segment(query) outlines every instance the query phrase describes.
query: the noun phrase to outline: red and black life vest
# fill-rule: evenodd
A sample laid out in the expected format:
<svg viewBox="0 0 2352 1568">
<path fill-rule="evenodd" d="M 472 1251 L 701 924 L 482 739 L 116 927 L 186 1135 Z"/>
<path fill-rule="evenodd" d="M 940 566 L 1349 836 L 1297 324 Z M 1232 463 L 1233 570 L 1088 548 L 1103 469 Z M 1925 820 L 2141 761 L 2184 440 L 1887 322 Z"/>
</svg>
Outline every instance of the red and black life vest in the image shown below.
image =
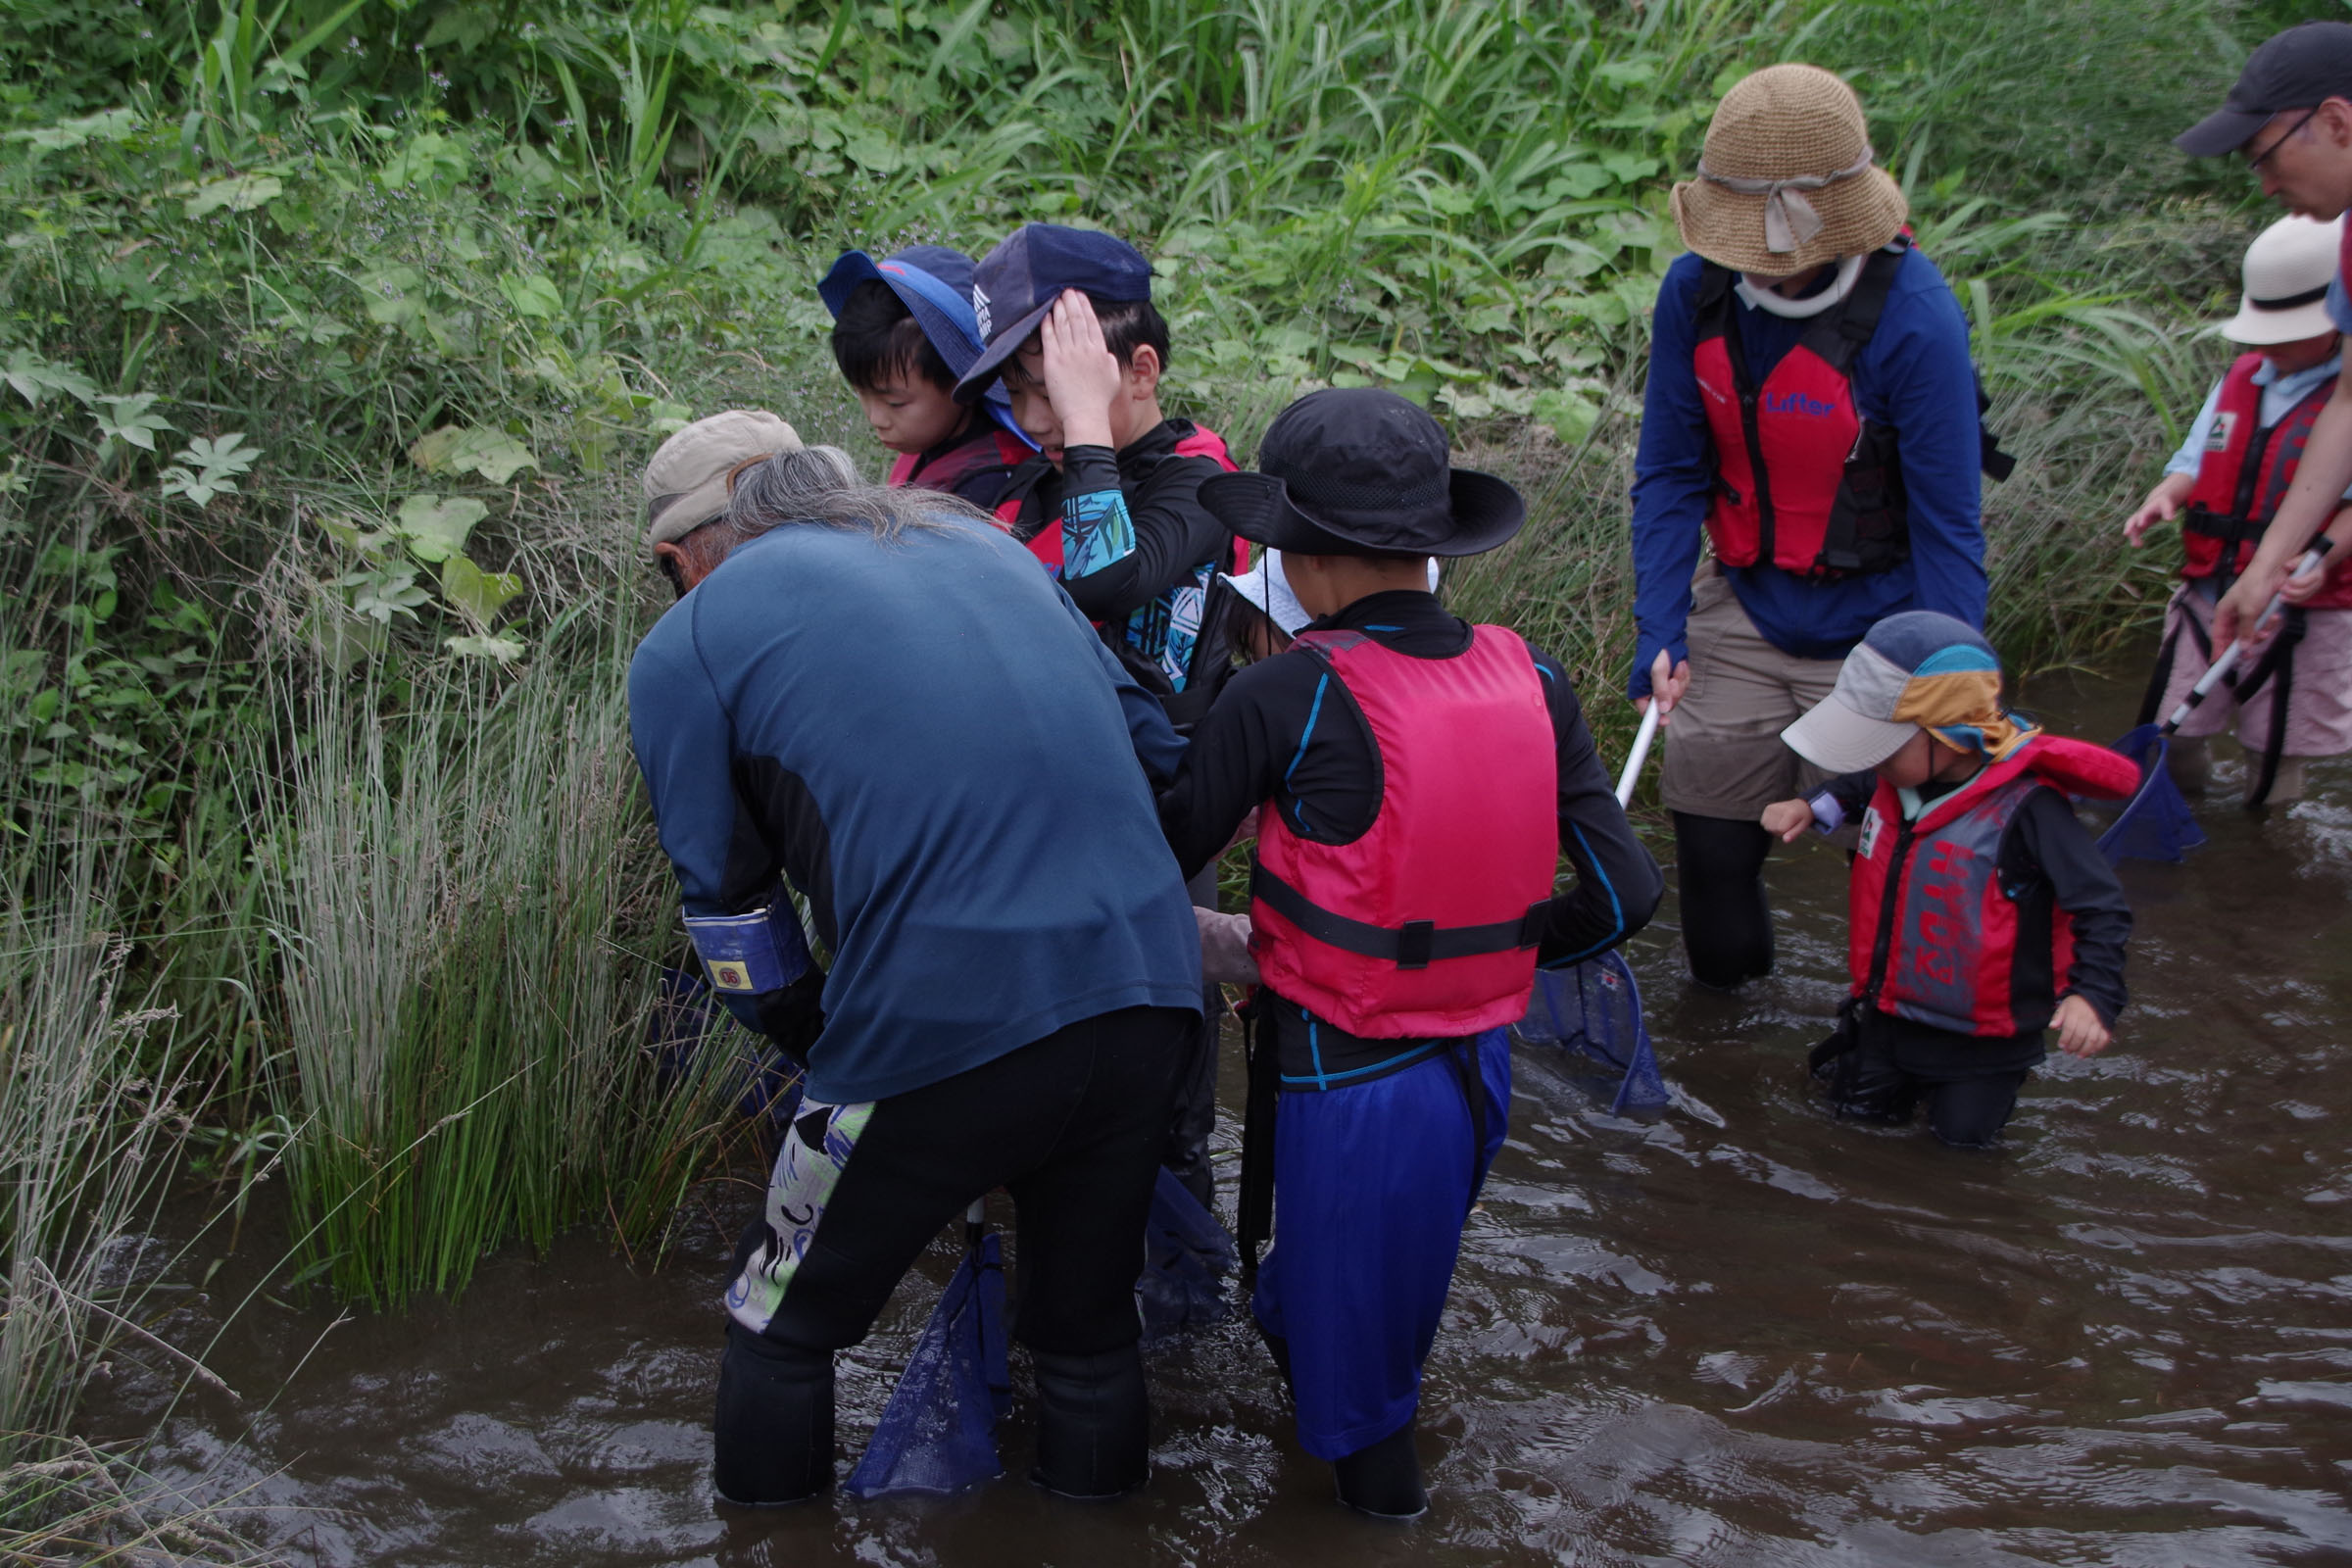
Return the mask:
<svg viewBox="0 0 2352 1568">
<path fill-rule="evenodd" d="M 1909 559 L 1907 509 L 1895 427 L 1861 416 L 1853 397 L 1852 366 L 1872 338 L 1909 246 L 1900 243 L 1870 253 L 1845 299 L 1808 320 L 1800 338 L 1758 386 L 1749 372 L 1737 320 L 1736 273 L 1712 262 L 1702 266 L 1694 318 L 1694 368 L 1715 455 L 1716 474 L 1706 524 L 1716 557 L 1728 567 L 1767 564 L 1807 578 L 1885 572 Z M 2004 479 L 2015 465 L 1981 422 L 1987 402 L 1980 385 L 1977 396 L 1984 471 Z"/>
<path fill-rule="evenodd" d="M 2033 790 L 2048 785 L 2075 795 L 2123 800 L 2138 785 L 2136 765 L 2115 752 L 2075 740 L 2038 736 L 1905 822 L 1895 788 L 1882 780 L 1864 817 L 1850 881 L 1849 966 L 1852 994 L 1880 1010 L 1958 1033 L 1998 1038 L 2046 1028 L 2073 958 L 2072 919 L 2062 907 L 2049 910 L 2051 952 L 2045 985 L 2038 964 L 2020 967 L 2018 890 L 2004 886 L 1998 869 L 2002 838 Z"/>
<path fill-rule="evenodd" d="M 1023 511 L 1037 483 L 1053 470 L 1051 461 L 1037 454 L 1017 472 L 994 511 L 999 524 L 1019 537 Z M 1208 457 L 1225 472 L 1239 469 L 1220 436 L 1206 425 L 1193 424 L 1191 432 L 1175 442 L 1172 457 Z M 1042 519 L 1035 532 L 1022 541 L 1057 580 L 1064 566 L 1064 543 L 1060 521 L 1058 516 Z M 1232 548 L 1232 570 L 1238 574 L 1248 569 L 1249 545 L 1236 538 Z"/>
<path fill-rule="evenodd" d="M 1303 839 L 1267 805 L 1253 870 L 1250 946 L 1265 984 L 1282 997 L 1358 1037 L 1430 1038 L 1469 1034 L 1516 1021 L 1525 1011 L 1557 863 L 1556 744 L 1543 685 L 1525 642 L 1505 628 L 1478 624 L 1464 654 L 1435 661 L 1398 654 L 1359 631 L 1303 632 L 1293 646 L 1327 665 L 1320 702 L 1352 701 L 1369 725 L 1378 757 L 1380 804 L 1371 828 L 1344 846 Z"/>
<path fill-rule="evenodd" d="M 926 464 L 923 454 L 900 454 L 892 466 L 886 483 L 894 487 L 911 485 L 949 494 L 959 493 L 959 487 L 978 474 L 994 468 L 1006 480 L 1020 464 L 1032 455 L 1031 447 L 983 413 L 987 430 L 979 431 Z"/>
<path fill-rule="evenodd" d="M 2248 353 L 2235 360 L 2223 381 L 2206 451 L 2201 455 L 2196 484 L 2181 514 L 2184 550 L 2183 578 L 2220 577 L 2225 588 L 2249 566 L 2264 532 L 2290 487 L 2318 415 L 2332 395 L 2337 379 L 2331 376 L 2307 393 L 2273 425 L 2261 424 L 2262 388 L 2253 379 L 2265 361 L 2259 353 Z M 2352 556 L 2335 562 L 2325 585 L 2306 609 L 2352 608 Z"/>
</svg>

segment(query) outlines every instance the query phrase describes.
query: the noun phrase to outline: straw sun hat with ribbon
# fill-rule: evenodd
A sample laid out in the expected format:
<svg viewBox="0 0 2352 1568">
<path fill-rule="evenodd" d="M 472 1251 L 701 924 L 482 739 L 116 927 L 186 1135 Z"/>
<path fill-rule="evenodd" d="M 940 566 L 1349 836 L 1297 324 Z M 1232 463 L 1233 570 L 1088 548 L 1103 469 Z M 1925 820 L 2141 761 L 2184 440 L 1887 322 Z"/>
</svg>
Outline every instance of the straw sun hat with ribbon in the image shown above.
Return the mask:
<svg viewBox="0 0 2352 1568">
<path fill-rule="evenodd" d="M 1704 258 L 1735 270 L 1778 277 L 1879 248 L 1895 239 L 1907 214 L 1907 201 L 1889 173 L 1876 166 L 1861 102 L 1849 86 L 1828 71 L 1804 64 L 1782 64 L 1751 74 L 1727 92 L 1709 123 L 1696 178 L 1674 185 L 1671 204 L 1685 245 Z"/>
</svg>

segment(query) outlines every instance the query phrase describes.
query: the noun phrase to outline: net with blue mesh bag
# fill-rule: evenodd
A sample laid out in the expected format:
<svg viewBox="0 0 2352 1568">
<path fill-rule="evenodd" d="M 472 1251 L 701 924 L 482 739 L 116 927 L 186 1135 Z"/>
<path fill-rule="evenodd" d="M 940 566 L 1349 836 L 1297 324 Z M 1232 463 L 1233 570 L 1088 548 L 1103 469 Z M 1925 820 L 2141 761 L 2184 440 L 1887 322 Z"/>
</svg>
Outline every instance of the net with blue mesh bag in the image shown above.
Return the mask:
<svg viewBox="0 0 2352 1568">
<path fill-rule="evenodd" d="M 852 1494 L 865 1498 L 892 1493 L 951 1493 L 1003 1474 L 994 1437 L 1010 1399 L 1001 1237 L 973 1222 L 967 1251 L 946 1286 L 846 1487 Z"/>
<path fill-rule="evenodd" d="M 1239 1266 L 1238 1249 L 1230 1234 L 1164 1165 L 1158 1172 L 1146 1231 L 1146 1265 L 1136 1288 L 1146 1343 L 1219 1321 L 1232 1312 L 1221 1282 Z"/>
<path fill-rule="evenodd" d="M 1557 968 L 1539 970 L 1527 1014 L 1512 1030 L 1520 1044 L 1557 1047 L 1572 1054 L 1583 1068 L 1576 1073 L 1616 1115 L 1663 1110 L 1673 1100 L 1661 1076 L 1643 1020 L 1639 989 L 1632 970 L 1620 952 L 1612 951 L 1593 958 Z"/>
<path fill-rule="evenodd" d="M 2181 861 L 2186 851 L 2206 843 L 2206 837 L 2171 774 L 2167 762 L 2170 745 L 2169 726 L 2151 723 L 2138 726 L 2115 743 L 2112 749 L 2139 766 L 2140 782 L 2096 842 L 2111 864 L 2128 858 L 2172 862 Z"/>
</svg>

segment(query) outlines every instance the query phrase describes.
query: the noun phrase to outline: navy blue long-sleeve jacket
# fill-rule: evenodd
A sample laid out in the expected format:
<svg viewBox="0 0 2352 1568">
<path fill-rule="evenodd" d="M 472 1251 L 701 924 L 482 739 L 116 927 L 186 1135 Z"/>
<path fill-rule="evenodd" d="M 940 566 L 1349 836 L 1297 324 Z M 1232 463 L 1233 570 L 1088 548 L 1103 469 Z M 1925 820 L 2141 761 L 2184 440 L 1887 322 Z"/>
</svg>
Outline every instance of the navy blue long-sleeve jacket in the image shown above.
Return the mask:
<svg viewBox="0 0 2352 1568">
<path fill-rule="evenodd" d="M 1908 507 L 1911 559 L 1888 572 L 1810 581 L 1767 564 L 1724 571 L 1739 601 L 1765 639 L 1792 657 L 1841 659 L 1879 618 L 1912 609 L 1938 611 L 1981 628 L 1986 595 L 1981 505 L 1980 419 L 1966 319 L 1946 281 L 1924 254 L 1911 249 L 1898 269 L 1875 334 L 1852 368 L 1854 396 L 1860 416 L 1895 428 Z M 1685 629 L 1716 464 L 1694 366 L 1694 320 L 1702 261 L 1688 253 L 1672 264 L 1659 291 L 1653 318 L 1649 370 L 1632 493 L 1638 648 L 1629 677 L 1629 696 L 1646 697 L 1654 655 L 1663 647 L 1678 663 L 1688 657 Z M 1760 381 L 1794 347 L 1809 323 L 1759 311 L 1734 298 L 1733 314 L 1750 370 Z"/>
<path fill-rule="evenodd" d="M 1136 686 L 1028 552 L 995 527 L 961 518 L 882 541 L 860 530 L 790 523 L 742 545 L 652 628 L 629 671 L 631 737 L 688 914 L 745 913 L 777 898 L 779 872 L 806 898 L 833 962 L 823 984 L 823 1028 L 808 1051 L 809 1096 L 833 1103 L 873 1100 L 922 1087 L 993 1059 L 1082 1018 L 1129 1006 L 1200 1007 L 1198 930 L 1152 797 L 1181 754 L 1159 704 Z"/>
</svg>

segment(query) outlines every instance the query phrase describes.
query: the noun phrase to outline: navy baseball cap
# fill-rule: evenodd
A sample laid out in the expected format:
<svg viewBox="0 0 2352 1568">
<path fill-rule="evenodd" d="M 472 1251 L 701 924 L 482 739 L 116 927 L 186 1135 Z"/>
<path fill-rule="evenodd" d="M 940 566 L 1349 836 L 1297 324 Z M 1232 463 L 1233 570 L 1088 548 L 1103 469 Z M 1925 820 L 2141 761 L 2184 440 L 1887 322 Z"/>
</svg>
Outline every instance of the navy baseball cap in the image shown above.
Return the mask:
<svg viewBox="0 0 2352 1568">
<path fill-rule="evenodd" d="M 1150 264 L 1133 246 L 1100 231 L 1030 222 L 991 249 L 974 270 L 970 298 L 984 349 L 960 379 L 954 396 L 965 404 L 979 399 L 998 374 L 1004 361 L 1018 352 L 1064 290 L 1075 289 L 1109 302 L 1150 301 L 1152 275 Z"/>
<path fill-rule="evenodd" d="M 2294 25 L 2273 36 L 2252 53 L 2222 107 L 2175 139 L 2175 145 L 2192 157 L 2223 157 L 2240 148 L 2272 118 L 2283 112 L 2312 109 L 2331 97 L 2352 98 L 2352 23 L 2315 22 Z"/>
</svg>

